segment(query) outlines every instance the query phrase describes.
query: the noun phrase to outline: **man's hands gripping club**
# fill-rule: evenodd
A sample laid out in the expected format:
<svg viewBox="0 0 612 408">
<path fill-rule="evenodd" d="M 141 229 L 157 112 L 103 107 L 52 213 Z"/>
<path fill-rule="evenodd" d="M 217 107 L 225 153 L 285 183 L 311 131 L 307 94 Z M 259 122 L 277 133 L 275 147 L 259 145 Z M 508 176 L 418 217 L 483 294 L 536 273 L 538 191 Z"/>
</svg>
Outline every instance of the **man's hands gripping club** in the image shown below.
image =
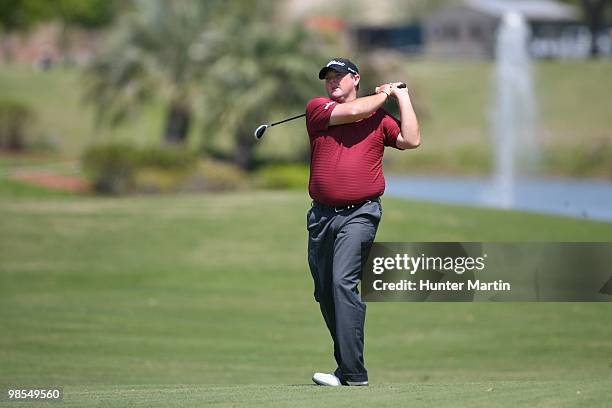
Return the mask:
<svg viewBox="0 0 612 408">
<path fill-rule="evenodd" d="M 388 96 L 392 96 L 396 98 L 401 94 L 405 94 L 408 95 L 406 84 L 402 82 L 395 82 L 391 83 L 383 84 L 375 88 L 375 94 L 384 93 Z"/>
</svg>

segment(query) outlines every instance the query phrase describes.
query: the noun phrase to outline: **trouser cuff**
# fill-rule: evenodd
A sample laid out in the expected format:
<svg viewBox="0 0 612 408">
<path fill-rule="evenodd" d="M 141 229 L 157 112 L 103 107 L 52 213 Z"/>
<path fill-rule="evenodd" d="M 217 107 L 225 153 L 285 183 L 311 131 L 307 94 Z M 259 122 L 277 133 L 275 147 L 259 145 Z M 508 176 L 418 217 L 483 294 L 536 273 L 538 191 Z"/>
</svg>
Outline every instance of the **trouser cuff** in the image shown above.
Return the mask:
<svg viewBox="0 0 612 408">
<path fill-rule="evenodd" d="M 340 370 L 336 370 L 334 373 L 335 376 L 338 377 L 343 385 L 347 385 L 347 381 L 356 382 L 361 382 L 368 381 L 368 377 L 367 373 L 355 373 L 343 374 Z"/>
</svg>

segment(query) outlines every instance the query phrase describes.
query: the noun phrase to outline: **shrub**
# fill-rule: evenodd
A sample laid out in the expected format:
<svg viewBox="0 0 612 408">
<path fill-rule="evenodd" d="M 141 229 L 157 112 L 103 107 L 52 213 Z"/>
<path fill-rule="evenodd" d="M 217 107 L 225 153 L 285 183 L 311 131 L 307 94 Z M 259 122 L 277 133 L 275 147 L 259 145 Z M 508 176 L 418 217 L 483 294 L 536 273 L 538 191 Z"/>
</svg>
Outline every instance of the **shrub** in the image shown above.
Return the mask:
<svg viewBox="0 0 612 408">
<path fill-rule="evenodd" d="M 183 171 L 170 170 L 152 167 L 136 169 L 133 178 L 132 191 L 138 193 L 169 193 L 177 190 L 187 176 Z"/>
<path fill-rule="evenodd" d="M 28 130 L 35 116 L 33 110 L 28 106 L 18 101 L 6 100 L 0 102 L 0 148 L 12 150 L 22 150 L 28 146 Z"/>
<path fill-rule="evenodd" d="M 161 147 L 149 147 L 139 151 L 138 166 L 179 172 L 192 170 L 195 166 L 198 159 L 196 155 L 192 152 L 183 148 L 171 147 L 159 148 Z"/>
<path fill-rule="evenodd" d="M 109 194 L 142 193 L 163 193 L 181 191 L 210 191 L 229 190 L 243 187 L 247 185 L 247 175 L 236 166 L 210 160 L 200 161 L 195 153 L 185 149 L 153 147 L 140 149 L 120 143 L 93 147 L 86 151 L 83 157 L 83 166 L 96 192 Z"/>
<path fill-rule="evenodd" d="M 194 172 L 185 180 L 180 188 L 183 191 L 222 191 L 233 190 L 247 187 L 249 183 L 247 174 L 239 167 L 235 165 L 214 160 L 207 159 L 202 161 Z"/>
<path fill-rule="evenodd" d="M 134 173 L 139 164 L 140 156 L 138 150 L 129 145 L 111 144 L 112 145 L 96 146 L 87 149 L 82 158 L 83 167 L 92 184 L 95 191 L 108 194 L 121 194 L 126 193 L 132 189 Z"/>
<path fill-rule="evenodd" d="M 302 190 L 307 189 L 309 177 L 309 170 L 306 165 L 292 164 L 274 164 L 262 167 L 257 171 L 256 178 L 257 185 L 262 188 L 273 189 L 298 189 Z"/>
</svg>

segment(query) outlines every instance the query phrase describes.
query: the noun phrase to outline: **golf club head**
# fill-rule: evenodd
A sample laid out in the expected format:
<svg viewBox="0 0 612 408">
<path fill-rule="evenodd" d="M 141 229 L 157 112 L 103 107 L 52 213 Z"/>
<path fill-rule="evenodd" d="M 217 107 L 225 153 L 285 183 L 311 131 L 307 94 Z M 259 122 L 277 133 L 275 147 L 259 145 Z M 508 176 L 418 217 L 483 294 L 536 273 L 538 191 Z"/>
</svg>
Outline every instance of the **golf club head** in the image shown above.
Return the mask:
<svg viewBox="0 0 612 408">
<path fill-rule="evenodd" d="M 256 140 L 260 140 L 263 136 L 266 130 L 269 125 L 263 124 L 265 125 L 261 125 L 255 129 L 254 134 L 254 136 Z"/>
</svg>

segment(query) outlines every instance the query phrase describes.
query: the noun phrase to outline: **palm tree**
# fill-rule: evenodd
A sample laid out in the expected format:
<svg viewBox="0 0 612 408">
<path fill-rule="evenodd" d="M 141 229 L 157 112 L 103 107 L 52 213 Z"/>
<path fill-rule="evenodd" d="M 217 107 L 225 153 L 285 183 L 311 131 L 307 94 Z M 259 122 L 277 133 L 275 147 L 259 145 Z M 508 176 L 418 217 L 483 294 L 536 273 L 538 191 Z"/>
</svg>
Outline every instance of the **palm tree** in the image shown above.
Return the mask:
<svg viewBox="0 0 612 408">
<path fill-rule="evenodd" d="M 177 142 L 184 141 L 195 113 L 201 116 L 206 137 L 213 134 L 233 137 L 235 144 L 234 161 L 244 168 L 251 168 L 254 148 L 253 130 L 259 123 L 269 120 L 271 112 L 279 114 L 303 110 L 306 100 L 322 88 L 316 76 L 319 66 L 327 57 L 320 56 L 316 43 L 300 26 L 281 24 L 275 16 L 276 0 L 262 0 L 255 2 L 240 0 L 225 2 L 221 0 L 138 0 L 135 12 L 120 21 L 115 38 L 106 51 L 99 56 L 88 71 L 89 85 L 87 95 L 96 104 L 98 120 L 115 125 L 124 120 L 155 97 L 161 98 L 168 103 L 167 118 L 164 136 L 167 141 Z"/>
<path fill-rule="evenodd" d="M 320 66 L 328 57 L 323 57 L 311 37 L 302 29 L 296 26 L 284 27 L 263 22 L 257 20 L 257 12 L 250 10 L 249 15 L 235 13 L 231 23 L 227 25 L 223 40 L 224 54 L 209 66 L 206 82 L 210 85 L 202 95 L 205 132 L 233 136 L 235 142 L 234 161 L 244 169 L 252 168 L 255 145 L 253 130 L 258 124 L 270 122 L 273 114 L 280 116 L 302 112 L 308 99 L 322 91 L 322 86 L 316 77 Z M 267 14 L 263 9 L 260 13 Z"/>
<path fill-rule="evenodd" d="M 115 126 L 137 112 L 155 97 L 159 98 L 167 104 L 164 138 L 167 142 L 184 142 L 192 122 L 194 98 L 203 90 L 200 85 L 207 64 L 214 55 L 213 43 L 206 42 L 206 33 L 222 2 L 217 0 L 193 1 L 136 0 L 134 10 L 120 20 L 106 49 L 93 61 L 86 74 L 86 98 L 95 104 L 98 123 L 106 123 Z"/>
</svg>

